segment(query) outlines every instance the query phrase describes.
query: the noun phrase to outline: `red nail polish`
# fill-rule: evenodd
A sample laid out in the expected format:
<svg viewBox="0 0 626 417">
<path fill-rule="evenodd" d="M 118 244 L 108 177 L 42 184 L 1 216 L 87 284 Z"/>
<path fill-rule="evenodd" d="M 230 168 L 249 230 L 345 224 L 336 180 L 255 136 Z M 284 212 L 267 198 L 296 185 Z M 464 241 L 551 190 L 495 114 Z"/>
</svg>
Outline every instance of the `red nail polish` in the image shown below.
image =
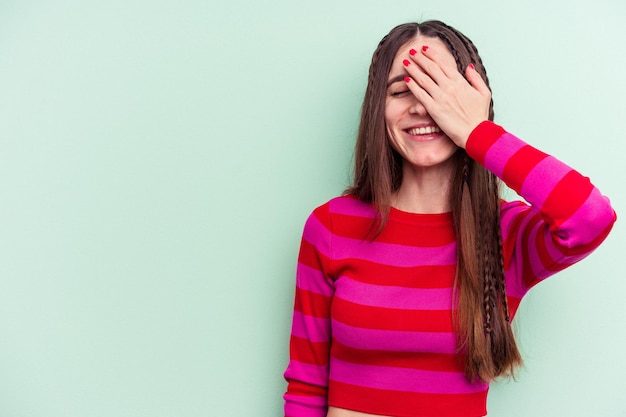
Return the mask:
<svg viewBox="0 0 626 417">
<path fill-rule="evenodd" d="M 409 52 L 410 55 L 413 56 L 418 52 L 414 49 L 411 49 Z"/>
<path fill-rule="evenodd" d="M 423 46 L 422 47 L 422 51 L 425 52 L 430 48 L 426 45 L 425 45 Z"/>
<path fill-rule="evenodd" d="M 404 78 L 404 80 L 407 84 L 408 83 L 411 81 L 411 78 L 407 76 Z"/>
<path fill-rule="evenodd" d="M 404 67 L 405 66 L 409 66 L 410 64 L 410 62 L 409 61 L 405 59 L 406 60 L 403 60 Z"/>
<path fill-rule="evenodd" d="M 473 63 L 470 63 L 469 66 L 470 69 L 475 70 L 475 67 Z"/>
</svg>

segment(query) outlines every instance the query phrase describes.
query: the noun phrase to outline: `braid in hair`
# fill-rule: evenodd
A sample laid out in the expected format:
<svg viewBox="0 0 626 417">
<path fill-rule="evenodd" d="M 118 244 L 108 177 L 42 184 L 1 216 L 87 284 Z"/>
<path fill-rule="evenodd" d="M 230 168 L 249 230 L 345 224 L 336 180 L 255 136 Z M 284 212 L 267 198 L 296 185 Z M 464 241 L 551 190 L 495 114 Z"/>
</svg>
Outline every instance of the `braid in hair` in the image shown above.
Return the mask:
<svg viewBox="0 0 626 417">
<path fill-rule="evenodd" d="M 511 320 L 509 312 L 507 295 L 506 294 L 506 285 L 503 273 L 498 283 L 499 285 L 498 290 L 500 294 L 506 322 L 510 323 Z M 498 258 L 500 262 L 499 269 L 504 271 L 504 262 L 502 252 L 502 241 L 500 224 L 498 221 L 498 232 L 499 242 L 498 240 L 499 253 Z"/>
<path fill-rule="evenodd" d="M 484 271 L 485 303 L 485 329 L 488 334 L 493 332 L 492 324 L 497 325 L 495 316 L 497 312 L 494 310 L 496 306 L 497 294 L 499 290 L 499 277 L 503 276 L 502 263 L 498 261 L 497 256 L 498 249 L 495 247 L 499 244 L 499 239 L 493 239 L 497 226 L 498 219 L 494 216 L 484 215 L 480 214 L 479 219 L 483 233 L 477 236 L 482 254 L 481 258 Z M 484 202 L 484 206 L 480 208 L 482 213 L 492 213 L 499 210 L 497 196 L 492 194 L 488 200 Z M 491 340 L 492 346 L 494 341 L 492 336 Z"/>
<path fill-rule="evenodd" d="M 477 70 L 487 85 L 489 87 L 489 80 L 486 69 L 476 47 L 472 41 L 463 34 L 451 26 L 445 25 L 446 27 L 459 38 L 470 55 L 470 62 L 462 64 L 465 64 L 461 67 L 462 63 L 460 59 L 455 56 L 459 72 L 465 76 L 465 68 L 471 62 L 475 65 Z M 489 120 L 494 121 L 493 103 L 493 99 L 490 100 Z"/>
<path fill-rule="evenodd" d="M 499 293 L 506 323 L 510 323 L 510 319 L 506 294 L 506 289 L 504 277 L 504 266 L 502 250 L 502 241 L 500 221 L 500 211 L 494 210 L 494 233 L 497 237 L 497 244 L 488 246 L 496 250 L 490 257 L 491 261 L 498 261 L 494 269 L 496 273 L 496 281 L 492 292 Z M 489 80 L 486 69 L 476 47 L 472 41 L 459 31 L 449 26 L 447 27 L 456 34 L 471 54 L 472 61 L 478 68 L 486 84 L 489 85 Z M 499 207 L 499 180 L 491 173 L 491 182 L 494 186 L 494 196 L 496 196 L 495 207 Z M 489 113 L 489 120 L 494 120 L 493 101 L 491 98 Z M 494 304 L 495 302 L 495 294 L 494 295 Z"/>
<path fill-rule="evenodd" d="M 372 203 L 378 214 L 373 221 L 366 237 L 373 239 L 381 232 L 385 225 L 390 211 L 391 201 L 391 193 L 398 188 L 402 180 L 402 157 L 390 146 L 384 115 L 386 99 L 388 76 L 394 59 L 398 49 L 416 36 L 418 24 L 414 23 L 407 23 L 396 27 L 381 39 L 373 55 L 368 74 L 368 82 L 361 110 L 361 115 L 355 150 L 354 176 L 352 185 L 346 189 L 345 194 L 351 195 L 363 201 Z"/>
<path fill-rule="evenodd" d="M 380 54 L 382 49 L 386 42 L 389 37 L 389 33 L 382 38 L 377 47 L 373 55 L 369 70 L 368 87 L 372 87 L 376 79 L 375 77 L 379 59 Z"/>
<path fill-rule="evenodd" d="M 372 178 L 368 173 L 370 161 L 366 150 L 366 141 L 357 141 L 355 153 L 362 155 L 362 157 L 356 159 L 354 178 L 355 183 L 351 190 L 360 190 L 361 192 L 359 196 L 366 201 L 372 201 L 373 197 L 373 189 L 365 184 L 362 184 L 367 180 Z M 374 52 L 369 69 L 368 84 L 366 88 L 368 92 L 375 90 L 376 73 L 380 52 L 382 48 L 389 36 L 389 33 L 382 38 Z M 366 113 L 371 110 L 367 108 L 364 101 L 361 114 L 362 118 L 361 127 L 366 123 Z"/>
</svg>

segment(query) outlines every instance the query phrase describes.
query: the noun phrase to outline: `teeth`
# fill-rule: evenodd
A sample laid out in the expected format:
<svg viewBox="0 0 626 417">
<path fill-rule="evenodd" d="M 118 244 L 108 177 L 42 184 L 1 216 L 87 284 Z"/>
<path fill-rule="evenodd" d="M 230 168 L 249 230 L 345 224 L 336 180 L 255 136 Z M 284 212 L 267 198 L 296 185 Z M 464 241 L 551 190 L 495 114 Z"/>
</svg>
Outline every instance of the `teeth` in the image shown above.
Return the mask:
<svg viewBox="0 0 626 417">
<path fill-rule="evenodd" d="M 441 131 L 439 127 L 435 126 L 426 126 L 428 127 L 413 128 L 408 130 L 408 133 L 412 135 L 422 135 L 427 134 L 438 133 Z"/>
</svg>

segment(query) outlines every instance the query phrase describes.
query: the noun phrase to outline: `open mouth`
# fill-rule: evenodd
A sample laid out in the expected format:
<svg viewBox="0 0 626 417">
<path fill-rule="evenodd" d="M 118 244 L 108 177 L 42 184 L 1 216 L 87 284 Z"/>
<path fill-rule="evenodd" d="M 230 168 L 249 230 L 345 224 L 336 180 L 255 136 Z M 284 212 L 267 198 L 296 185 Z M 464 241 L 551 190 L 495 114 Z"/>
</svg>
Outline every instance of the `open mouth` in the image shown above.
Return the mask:
<svg viewBox="0 0 626 417">
<path fill-rule="evenodd" d="M 440 133 L 441 129 L 437 126 L 426 126 L 424 127 L 412 128 L 405 130 L 411 135 L 424 135 L 436 133 Z"/>
</svg>

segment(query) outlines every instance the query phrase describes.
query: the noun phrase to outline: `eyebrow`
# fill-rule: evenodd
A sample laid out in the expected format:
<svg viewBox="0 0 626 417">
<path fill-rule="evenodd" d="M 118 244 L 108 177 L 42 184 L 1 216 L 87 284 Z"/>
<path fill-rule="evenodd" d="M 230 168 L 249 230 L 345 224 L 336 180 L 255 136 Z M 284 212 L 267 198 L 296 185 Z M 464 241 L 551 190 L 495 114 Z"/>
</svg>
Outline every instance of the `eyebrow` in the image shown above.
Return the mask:
<svg viewBox="0 0 626 417">
<path fill-rule="evenodd" d="M 406 76 L 404 73 L 403 75 L 399 75 L 388 80 L 387 84 L 387 88 L 388 87 L 397 82 L 404 81 L 404 80 Z"/>
</svg>

